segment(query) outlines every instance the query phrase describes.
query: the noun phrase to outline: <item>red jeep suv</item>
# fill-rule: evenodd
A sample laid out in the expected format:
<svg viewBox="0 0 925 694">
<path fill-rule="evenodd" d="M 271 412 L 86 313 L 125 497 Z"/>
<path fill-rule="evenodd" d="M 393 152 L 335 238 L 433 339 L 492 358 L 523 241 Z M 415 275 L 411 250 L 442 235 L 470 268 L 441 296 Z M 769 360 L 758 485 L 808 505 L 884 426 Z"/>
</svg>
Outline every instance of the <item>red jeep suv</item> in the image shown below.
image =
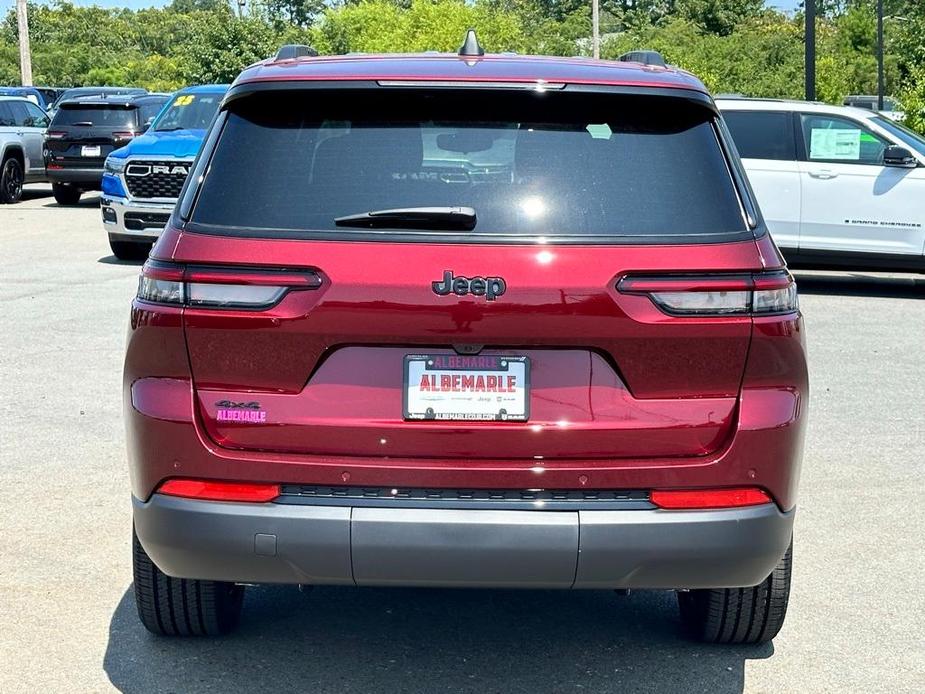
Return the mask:
<svg viewBox="0 0 925 694">
<path fill-rule="evenodd" d="M 724 123 L 702 82 L 646 53 L 629 56 L 643 62 L 484 55 L 471 34 L 459 54 L 316 57 L 307 47 L 291 47 L 241 73 L 223 102 L 166 230 L 143 267 L 133 309 L 123 378 L 134 514 L 134 590 L 141 622 L 152 632 L 173 635 L 221 634 L 238 623 L 245 583 L 518 588 L 665 589 L 678 591 L 681 620 L 697 638 L 724 643 L 767 642 L 782 626 L 789 594 L 793 519 L 808 396 L 803 329 L 795 285 L 762 220 Z"/>
</svg>

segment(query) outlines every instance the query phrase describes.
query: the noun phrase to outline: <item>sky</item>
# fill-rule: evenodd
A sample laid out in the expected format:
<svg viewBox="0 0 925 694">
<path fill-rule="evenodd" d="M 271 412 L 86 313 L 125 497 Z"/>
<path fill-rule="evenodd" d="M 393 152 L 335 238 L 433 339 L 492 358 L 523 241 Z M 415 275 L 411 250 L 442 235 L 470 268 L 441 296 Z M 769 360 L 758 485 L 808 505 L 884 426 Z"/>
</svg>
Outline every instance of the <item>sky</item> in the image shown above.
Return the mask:
<svg viewBox="0 0 925 694">
<path fill-rule="evenodd" d="M 98 5 L 104 7 L 127 7 L 132 9 L 136 9 L 154 6 L 159 7 L 169 4 L 170 0 L 70 0 L 76 5 L 81 6 Z M 801 0 L 766 0 L 766 4 L 771 7 L 775 7 L 779 9 L 790 11 L 796 8 Z M 15 6 L 15 0 L 7 0 L 6 5 Z"/>
</svg>

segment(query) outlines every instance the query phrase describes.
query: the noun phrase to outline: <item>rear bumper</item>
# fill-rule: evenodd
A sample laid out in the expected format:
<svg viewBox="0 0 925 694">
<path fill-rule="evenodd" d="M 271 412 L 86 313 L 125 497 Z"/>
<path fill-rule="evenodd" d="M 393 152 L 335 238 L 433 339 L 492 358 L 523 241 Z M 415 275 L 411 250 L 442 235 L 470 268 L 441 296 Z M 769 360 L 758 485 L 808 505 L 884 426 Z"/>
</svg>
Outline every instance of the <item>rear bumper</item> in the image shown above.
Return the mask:
<svg viewBox="0 0 925 694">
<path fill-rule="evenodd" d="M 699 511 L 625 510 L 536 511 L 354 507 L 330 505 L 248 504 L 191 500 L 155 494 L 145 503 L 133 497 L 135 529 L 143 547 L 162 571 L 176 577 L 256 583 L 283 583 L 465 587 L 579 588 L 710 588 L 754 586 L 768 576 L 789 545 L 795 511 L 781 512 L 774 504 L 738 509 Z"/>
<path fill-rule="evenodd" d="M 101 212 L 104 226 L 111 240 L 120 241 L 136 241 L 149 243 L 155 241 L 161 234 L 174 207 L 174 203 L 151 203 L 134 201 L 128 198 L 106 195 L 101 196 Z"/>
<path fill-rule="evenodd" d="M 59 169 L 47 169 L 46 173 L 48 180 L 52 183 L 61 183 L 72 184 L 85 189 L 92 190 L 98 190 L 101 185 L 103 173 L 102 167 L 98 168 L 86 168 L 68 167 Z"/>
</svg>

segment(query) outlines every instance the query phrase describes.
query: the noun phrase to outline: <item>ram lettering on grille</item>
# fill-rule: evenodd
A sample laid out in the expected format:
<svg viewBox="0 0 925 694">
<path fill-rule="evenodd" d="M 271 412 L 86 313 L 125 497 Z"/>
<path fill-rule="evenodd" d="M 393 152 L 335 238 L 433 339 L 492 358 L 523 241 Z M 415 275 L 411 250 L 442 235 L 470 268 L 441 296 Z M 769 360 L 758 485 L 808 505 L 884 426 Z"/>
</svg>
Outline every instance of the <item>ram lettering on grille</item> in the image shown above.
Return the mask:
<svg viewBox="0 0 925 694">
<path fill-rule="evenodd" d="M 192 164 L 188 161 L 155 161 L 133 160 L 126 166 L 125 177 L 129 193 L 133 198 L 150 199 L 174 199 L 178 197 Z"/>
</svg>

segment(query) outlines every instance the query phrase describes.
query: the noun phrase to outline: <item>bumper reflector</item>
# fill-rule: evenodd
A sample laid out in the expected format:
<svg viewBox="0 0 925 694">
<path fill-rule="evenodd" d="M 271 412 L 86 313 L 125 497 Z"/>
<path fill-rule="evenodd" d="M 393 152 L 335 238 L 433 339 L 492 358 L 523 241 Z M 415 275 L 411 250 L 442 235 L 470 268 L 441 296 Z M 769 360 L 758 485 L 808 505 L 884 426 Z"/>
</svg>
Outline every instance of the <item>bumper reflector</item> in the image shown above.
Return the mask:
<svg viewBox="0 0 925 694">
<path fill-rule="evenodd" d="M 650 502 L 662 509 L 709 509 L 742 507 L 766 504 L 772 502 L 771 497 L 763 490 L 756 488 L 726 488 L 722 489 L 657 490 L 651 491 Z"/>
<path fill-rule="evenodd" d="M 157 491 L 162 494 L 193 499 L 238 502 L 269 502 L 280 495 L 280 486 L 275 484 L 265 484 L 183 479 L 171 479 L 163 483 Z"/>
</svg>

